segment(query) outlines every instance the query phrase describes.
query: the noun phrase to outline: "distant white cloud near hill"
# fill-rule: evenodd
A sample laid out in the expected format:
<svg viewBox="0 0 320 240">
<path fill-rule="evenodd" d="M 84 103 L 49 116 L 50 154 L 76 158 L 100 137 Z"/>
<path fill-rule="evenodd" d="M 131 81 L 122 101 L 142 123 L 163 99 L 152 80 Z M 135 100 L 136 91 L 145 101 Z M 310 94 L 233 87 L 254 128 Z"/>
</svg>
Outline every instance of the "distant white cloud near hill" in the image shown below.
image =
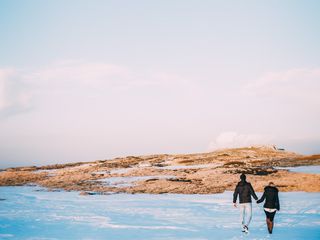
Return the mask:
<svg viewBox="0 0 320 240">
<path fill-rule="evenodd" d="M 219 134 L 217 138 L 211 142 L 210 142 L 208 150 L 211 151 L 219 149 L 228 148 L 233 148 L 250 146 L 257 145 L 267 145 L 272 144 L 273 137 L 271 136 L 262 135 L 256 134 L 240 134 L 236 132 L 224 132 L 220 134 Z"/>
</svg>

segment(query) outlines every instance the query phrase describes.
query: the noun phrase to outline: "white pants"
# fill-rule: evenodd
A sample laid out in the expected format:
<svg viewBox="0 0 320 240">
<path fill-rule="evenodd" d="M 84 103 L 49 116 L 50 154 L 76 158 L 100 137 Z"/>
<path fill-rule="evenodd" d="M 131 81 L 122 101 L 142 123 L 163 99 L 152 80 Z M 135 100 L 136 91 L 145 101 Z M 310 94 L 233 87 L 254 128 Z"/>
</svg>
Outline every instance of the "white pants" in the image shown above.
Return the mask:
<svg viewBox="0 0 320 240">
<path fill-rule="evenodd" d="M 252 216 L 252 203 L 241 203 L 239 204 L 240 214 L 240 221 L 243 227 L 244 225 L 249 226 Z"/>
</svg>

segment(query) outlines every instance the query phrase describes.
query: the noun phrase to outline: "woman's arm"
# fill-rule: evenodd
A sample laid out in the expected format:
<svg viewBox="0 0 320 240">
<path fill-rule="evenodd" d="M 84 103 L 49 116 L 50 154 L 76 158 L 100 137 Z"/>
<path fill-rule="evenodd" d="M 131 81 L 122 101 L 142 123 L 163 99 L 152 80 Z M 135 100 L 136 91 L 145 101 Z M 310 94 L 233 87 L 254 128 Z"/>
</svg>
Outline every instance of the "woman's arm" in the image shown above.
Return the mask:
<svg viewBox="0 0 320 240">
<path fill-rule="evenodd" d="M 278 193 L 277 191 L 276 197 L 275 201 L 276 199 L 275 206 L 278 211 L 280 210 L 280 206 Z"/>
<path fill-rule="evenodd" d="M 262 196 L 257 202 L 258 204 L 264 201 L 266 196 L 265 195 L 265 191 Z"/>
</svg>

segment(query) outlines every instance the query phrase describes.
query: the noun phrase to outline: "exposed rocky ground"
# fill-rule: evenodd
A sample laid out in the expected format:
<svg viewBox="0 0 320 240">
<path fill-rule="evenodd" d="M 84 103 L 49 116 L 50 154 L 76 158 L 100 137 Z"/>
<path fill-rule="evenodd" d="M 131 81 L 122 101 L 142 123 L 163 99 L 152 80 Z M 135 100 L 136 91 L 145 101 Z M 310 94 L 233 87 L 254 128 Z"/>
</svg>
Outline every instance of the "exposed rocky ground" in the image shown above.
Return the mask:
<svg viewBox="0 0 320 240">
<path fill-rule="evenodd" d="M 263 187 L 271 180 L 279 187 L 280 191 L 297 191 L 320 192 L 320 174 L 314 174 L 296 173 L 285 170 L 280 170 L 275 167 L 286 167 L 316 165 L 320 165 L 320 155 L 305 156 L 271 147 L 263 146 L 261 147 L 253 147 L 221 150 L 208 153 L 176 155 L 167 155 L 131 156 L 109 160 L 100 160 L 92 162 L 50 165 L 41 167 L 23 167 L 6 169 L 0 173 L 0 186 L 14 186 L 30 184 L 36 184 L 46 187 L 50 190 L 60 189 L 81 191 L 81 194 L 94 194 L 98 193 L 105 194 L 112 192 L 141 193 L 152 193 L 156 194 L 168 193 L 205 194 L 222 192 L 226 190 L 233 190 L 239 179 L 239 173 L 247 173 L 247 180 L 251 182 L 257 191 L 263 191 Z"/>
</svg>

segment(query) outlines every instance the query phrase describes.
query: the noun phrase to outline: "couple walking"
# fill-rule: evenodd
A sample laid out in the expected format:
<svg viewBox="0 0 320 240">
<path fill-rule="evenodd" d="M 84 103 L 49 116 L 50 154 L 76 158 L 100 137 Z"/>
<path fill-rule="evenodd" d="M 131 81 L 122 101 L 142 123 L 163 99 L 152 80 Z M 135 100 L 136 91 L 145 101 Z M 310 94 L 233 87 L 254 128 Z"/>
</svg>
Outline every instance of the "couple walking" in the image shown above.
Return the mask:
<svg viewBox="0 0 320 240">
<path fill-rule="evenodd" d="M 272 182 L 268 183 L 270 184 L 264 188 L 264 192 L 262 196 L 258 201 L 258 199 L 251 184 L 246 181 L 246 175 L 241 173 L 240 177 L 240 181 L 237 185 L 233 195 L 233 203 L 236 208 L 237 204 L 236 205 L 238 194 L 239 196 L 240 219 L 242 226 L 242 231 L 248 233 L 248 227 L 250 223 L 252 216 L 252 210 L 251 195 L 255 199 L 257 203 L 262 203 L 265 199 L 264 210 L 266 216 L 266 220 L 268 231 L 271 235 L 273 228 L 273 222 L 277 209 L 279 212 L 280 208 L 278 193 L 278 190 Z"/>
</svg>

